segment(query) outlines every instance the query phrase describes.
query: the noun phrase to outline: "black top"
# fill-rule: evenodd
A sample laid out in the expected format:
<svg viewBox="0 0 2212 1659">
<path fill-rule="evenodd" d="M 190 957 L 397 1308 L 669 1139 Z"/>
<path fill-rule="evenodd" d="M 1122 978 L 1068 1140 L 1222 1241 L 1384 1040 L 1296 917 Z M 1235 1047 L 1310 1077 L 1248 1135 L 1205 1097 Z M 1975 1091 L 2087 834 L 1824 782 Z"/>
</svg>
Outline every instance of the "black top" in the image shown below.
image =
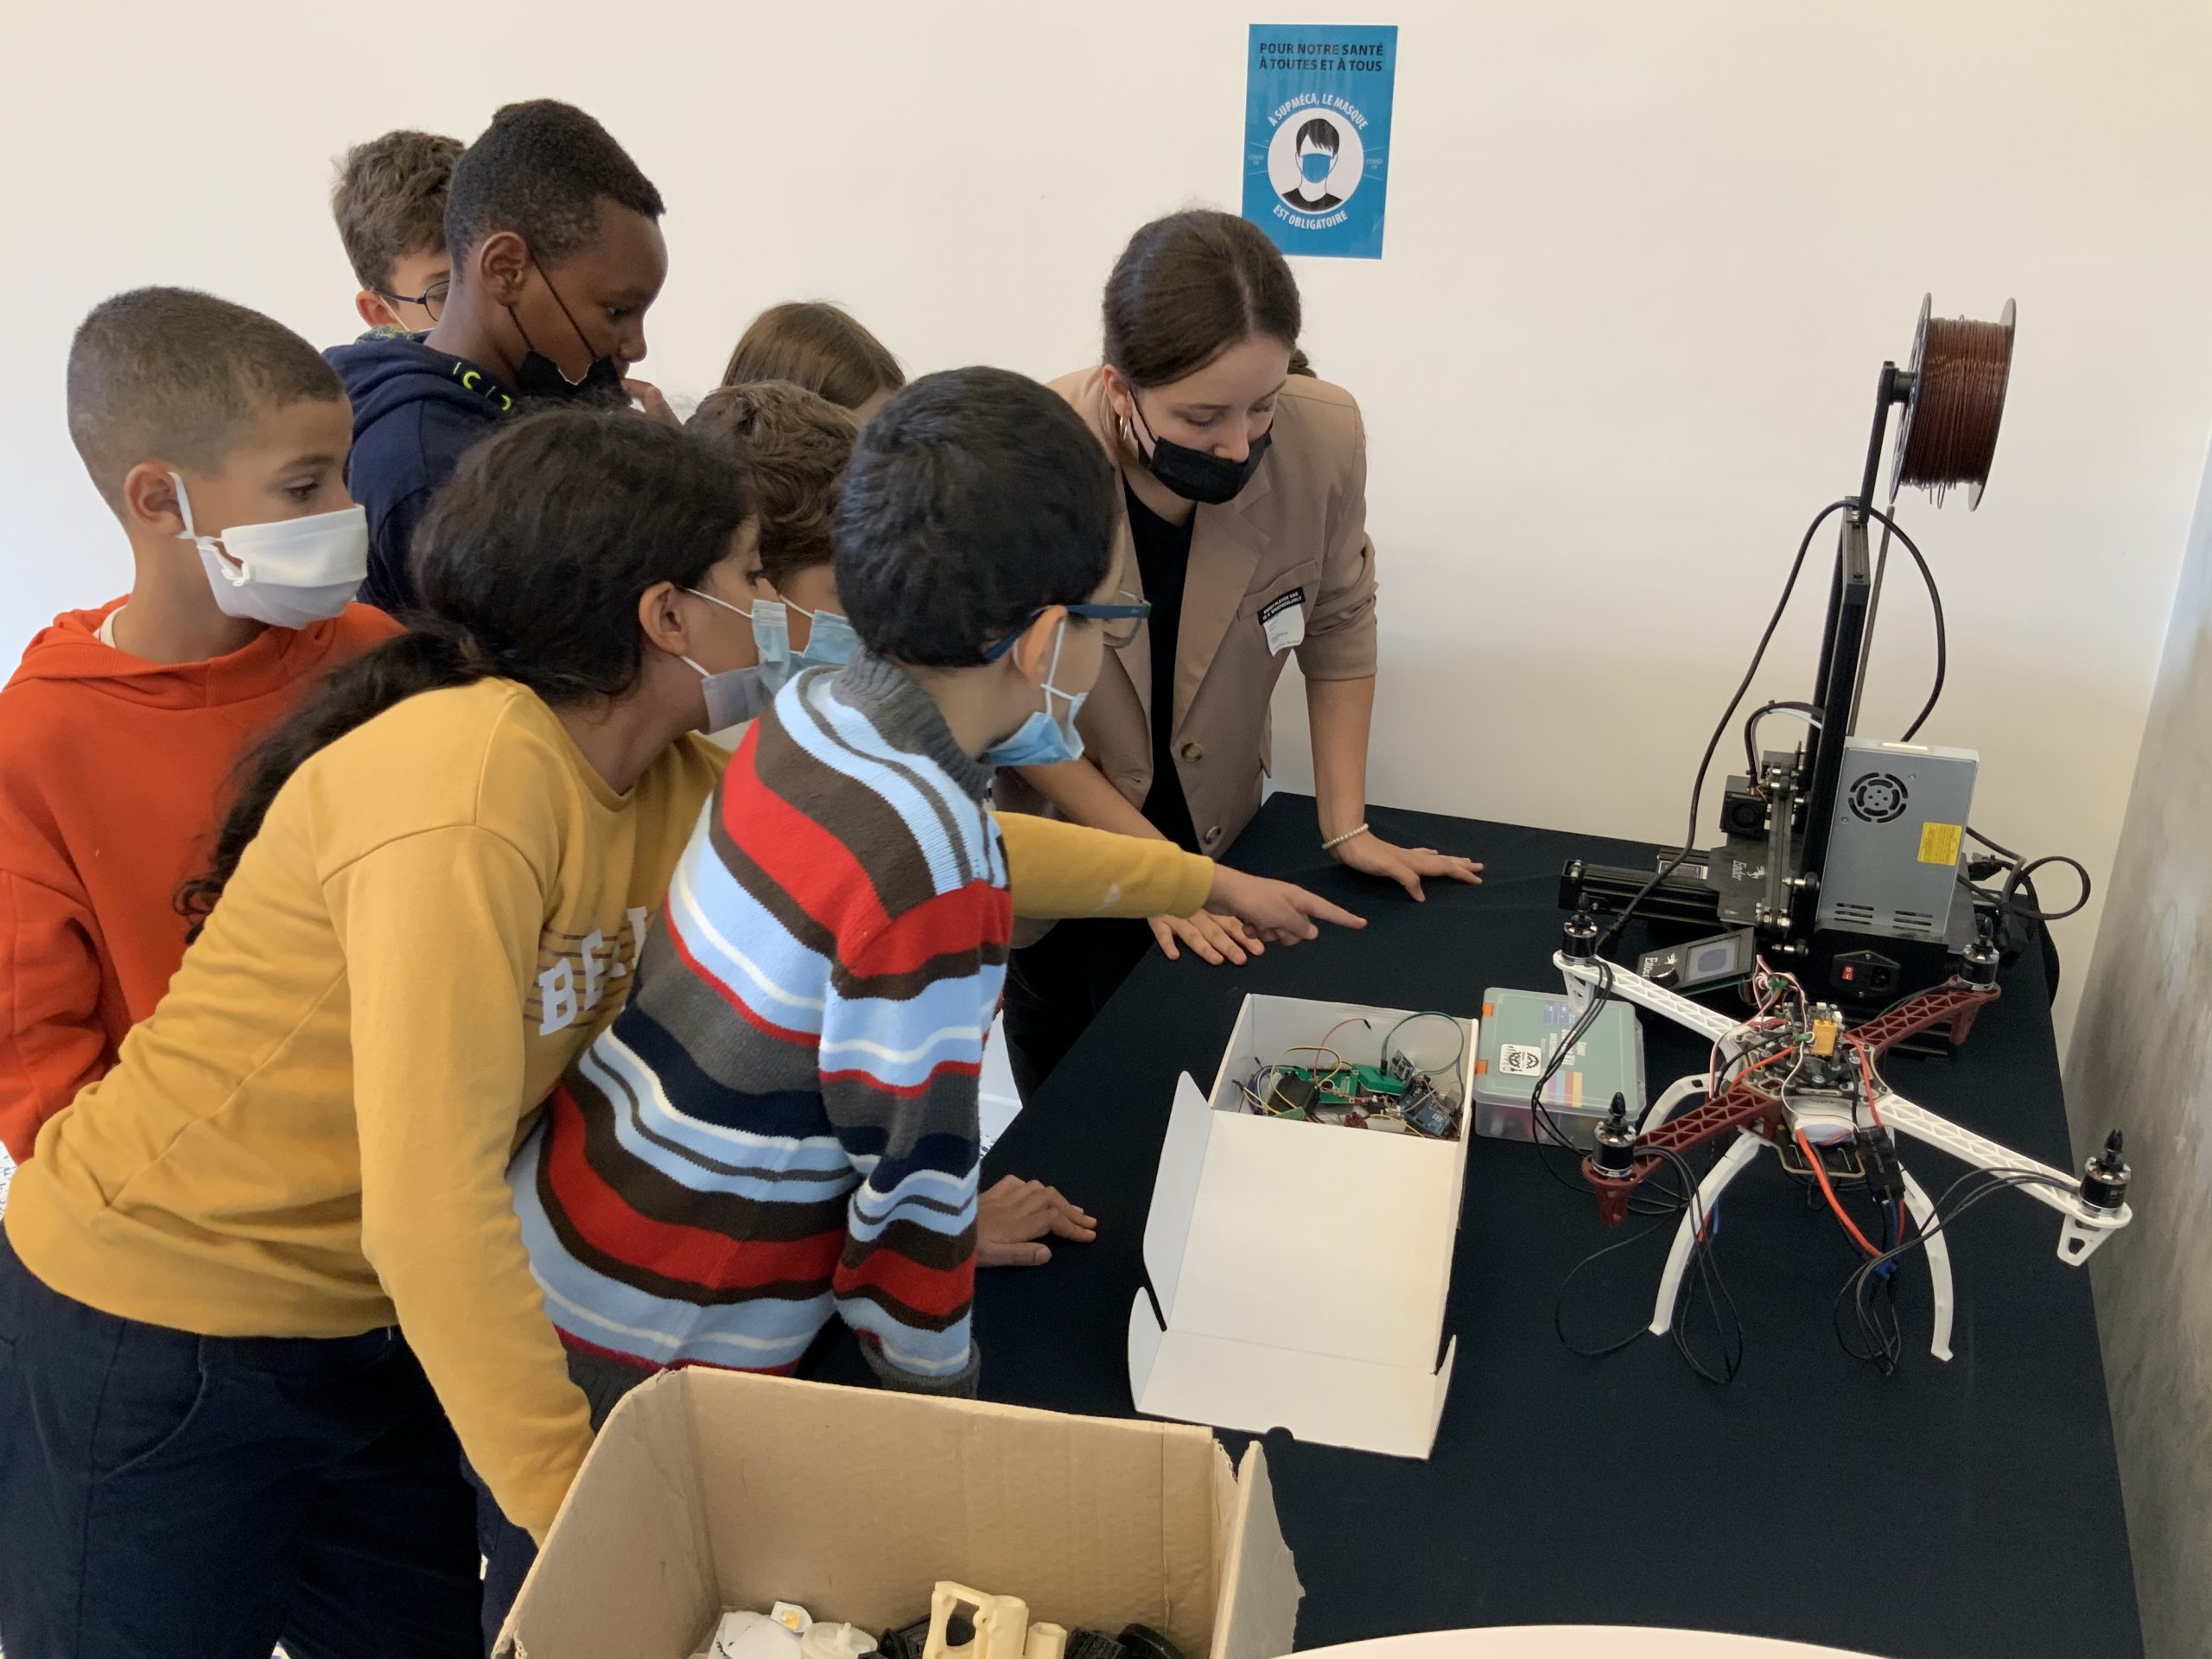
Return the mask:
<svg viewBox="0 0 2212 1659">
<path fill-rule="evenodd" d="M 423 336 L 364 338 L 324 353 L 344 383 L 353 408 L 353 442 L 346 472 L 350 495 L 366 510 L 371 539 L 367 574 L 358 599 L 397 616 L 414 609 L 416 595 L 408 561 L 413 535 L 437 489 L 450 477 L 465 451 L 486 435 L 518 400 L 500 381 L 478 365 L 429 346 Z"/>
<path fill-rule="evenodd" d="M 1195 510 L 1179 524 L 1171 524 L 1152 511 L 1125 482 L 1125 497 L 1136 557 L 1146 598 L 1153 607 L 1147 625 L 1150 631 L 1153 782 L 1141 810 L 1145 817 L 1161 834 L 1187 851 L 1198 852 L 1197 836 L 1173 752 L 1175 671 L 1181 611 L 1195 520 Z"/>
</svg>

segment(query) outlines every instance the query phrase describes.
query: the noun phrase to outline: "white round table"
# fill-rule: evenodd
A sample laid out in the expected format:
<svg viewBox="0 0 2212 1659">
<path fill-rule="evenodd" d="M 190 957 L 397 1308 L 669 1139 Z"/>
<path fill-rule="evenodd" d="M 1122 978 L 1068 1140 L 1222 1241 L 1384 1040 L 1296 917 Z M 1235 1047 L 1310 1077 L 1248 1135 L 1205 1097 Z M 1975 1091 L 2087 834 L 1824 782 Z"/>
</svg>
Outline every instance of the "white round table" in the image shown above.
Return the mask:
<svg viewBox="0 0 2212 1659">
<path fill-rule="evenodd" d="M 1578 1624 L 1496 1627 L 1426 1632 L 1301 1651 L 1296 1659 L 1868 1659 L 1850 1650 L 1740 1635 L 1637 1626 L 1592 1626 Z"/>
</svg>

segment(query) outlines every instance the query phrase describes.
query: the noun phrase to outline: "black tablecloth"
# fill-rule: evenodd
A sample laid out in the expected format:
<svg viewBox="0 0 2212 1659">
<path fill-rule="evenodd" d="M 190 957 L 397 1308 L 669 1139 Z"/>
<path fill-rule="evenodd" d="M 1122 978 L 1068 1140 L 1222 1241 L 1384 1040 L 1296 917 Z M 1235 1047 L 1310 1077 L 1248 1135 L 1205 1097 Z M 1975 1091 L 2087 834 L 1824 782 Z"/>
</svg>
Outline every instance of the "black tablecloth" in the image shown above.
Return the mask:
<svg viewBox="0 0 2212 1659">
<path fill-rule="evenodd" d="M 1278 1510 L 1306 1588 L 1300 1647 L 1440 1627 L 1576 1622 L 1675 1625 L 1817 1642 L 1904 1659 L 2140 1655 L 2131 1565 L 2088 1275 L 2056 1260 L 2058 1217 L 2020 1194 L 1998 1193 L 1949 1229 L 1958 1299 L 1952 1362 L 1929 1355 L 1928 1274 L 1916 1255 L 1904 1268 L 1905 1361 L 1889 1379 L 1840 1351 L 1830 1319 L 1836 1293 L 1857 1258 L 1832 1221 L 1764 1159 L 1731 1188 L 1715 1245 L 1742 1317 L 1747 1354 L 1732 1387 L 1699 1382 L 1666 1340 L 1649 1338 L 1604 1361 L 1569 1355 L 1554 1335 L 1554 1304 L 1567 1268 L 1617 1235 L 1600 1225 L 1592 1199 L 1555 1185 L 1525 1144 L 1474 1142 L 1446 1325 L 1460 1346 L 1433 1455 L 1414 1462 L 1268 1437 Z M 1125 1331 L 1160 1148 L 1179 1071 L 1209 1085 L 1242 999 L 1249 991 L 1471 1013 L 1487 988 L 1556 988 L 1557 871 L 1575 853 L 1631 864 L 1650 849 L 1530 829 L 1376 810 L 1377 834 L 1485 860 L 1484 889 L 1435 883 L 1425 905 L 1342 869 L 1320 853 L 1311 798 L 1278 795 L 1238 842 L 1235 863 L 1302 883 L 1367 915 L 1370 925 L 1229 969 L 1153 957 L 1141 966 L 987 1160 L 986 1180 L 1011 1171 L 1057 1184 L 1100 1218 L 1096 1244 L 1061 1247 L 1047 1268 L 983 1274 L 976 1313 L 986 1398 L 1090 1414 L 1131 1415 Z M 1955 1061 L 1891 1060 L 1886 1072 L 1898 1091 L 2036 1158 L 2072 1167 L 2041 963 L 2023 959 Z M 1621 1334 L 1647 1320 L 1671 1225 L 1579 1280 L 1568 1309 L 1578 1337 Z M 1707 1063 L 1695 1040 L 1648 1015 L 1643 1021 L 1652 1092 Z M 1962 1171 L 1945 1156 L 1907 1142 L 1906 1159 L 1932 1194 Z"/>
</svg>

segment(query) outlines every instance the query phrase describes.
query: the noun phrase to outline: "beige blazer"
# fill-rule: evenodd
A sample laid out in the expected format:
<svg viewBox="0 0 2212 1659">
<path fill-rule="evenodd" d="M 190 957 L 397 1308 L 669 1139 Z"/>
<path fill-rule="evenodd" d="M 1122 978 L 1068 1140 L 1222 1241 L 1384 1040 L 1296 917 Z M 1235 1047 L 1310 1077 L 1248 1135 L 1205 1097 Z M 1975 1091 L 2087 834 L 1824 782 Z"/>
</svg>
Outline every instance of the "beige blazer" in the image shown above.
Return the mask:
<svg viewBox="0 0 2212 1659">
<path fill-rule="evenodd" d="M 1287 652 L 1270 650 L 1263 613 L 1281 601 L 1302 612 L 1304 639 L 1294 648 L 1307 679 L 1357 679 L 1376 671 L 1374 550 L 1365 531 L 1366 445 L 1357 402 L 1340 387 L 1293 375 L 1278 399 L 1270 448 L 1244 490 L 1230 504 L 1196 507 L 1174 675 L 1173 750 L 1203 853 L 1223 854 L 1256 812 L 1270 759 L 1269 704 Z M 1087 754 L 1133 804 L 1141 806 L 1153 780 L 1150 627 L 1108 658 L 1077 721 Z M 1119 464 L 1122 453 L 1100 368 L 1053 382 Z M 1124 505 L 1119 501 L 1116 554 L 1120 585 L 1135 594 L 1143 592 Z M 1001 773 L 1001 804 L 1013 810 L 1041 810 L 1041 799 L 1015 776 Z M 1274 611 L 1279 634 L 1289 618 Z"/>
</svg>

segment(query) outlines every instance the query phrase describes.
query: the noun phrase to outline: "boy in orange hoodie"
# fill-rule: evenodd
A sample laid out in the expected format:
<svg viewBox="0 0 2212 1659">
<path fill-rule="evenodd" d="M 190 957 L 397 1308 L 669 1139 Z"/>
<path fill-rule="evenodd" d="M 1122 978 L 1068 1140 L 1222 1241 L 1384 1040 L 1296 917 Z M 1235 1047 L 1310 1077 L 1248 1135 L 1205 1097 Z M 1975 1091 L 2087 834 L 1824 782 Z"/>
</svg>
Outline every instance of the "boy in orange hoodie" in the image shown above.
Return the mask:
<svg viewBox="0 0 2212 1659">
<path fill-rule="evenodd" d="M 238 756 L 289 712 L 310 681 L 397 631 L 382 613 L 349 601 L 365 570 L 366 524 L 343 483 L 352 415 L 338 377 L 305 340 L 260 314 L 199 292 L 153 287 L 115 296 L 93 310 L 74 335 L 67 366 L 67 416 L 73 442 L 130 544 L 136 571 L 129 595 L 94 609 L 65 613 L 35 638 L 0 696 L 0 1142 L 18 1163 L 30 1155 L 40 1126 L 113 1065 L 126 1031 L 154 1009 L 184 953 L 187 925 L 172 898 L 205 858 Z"/>
</svg>

